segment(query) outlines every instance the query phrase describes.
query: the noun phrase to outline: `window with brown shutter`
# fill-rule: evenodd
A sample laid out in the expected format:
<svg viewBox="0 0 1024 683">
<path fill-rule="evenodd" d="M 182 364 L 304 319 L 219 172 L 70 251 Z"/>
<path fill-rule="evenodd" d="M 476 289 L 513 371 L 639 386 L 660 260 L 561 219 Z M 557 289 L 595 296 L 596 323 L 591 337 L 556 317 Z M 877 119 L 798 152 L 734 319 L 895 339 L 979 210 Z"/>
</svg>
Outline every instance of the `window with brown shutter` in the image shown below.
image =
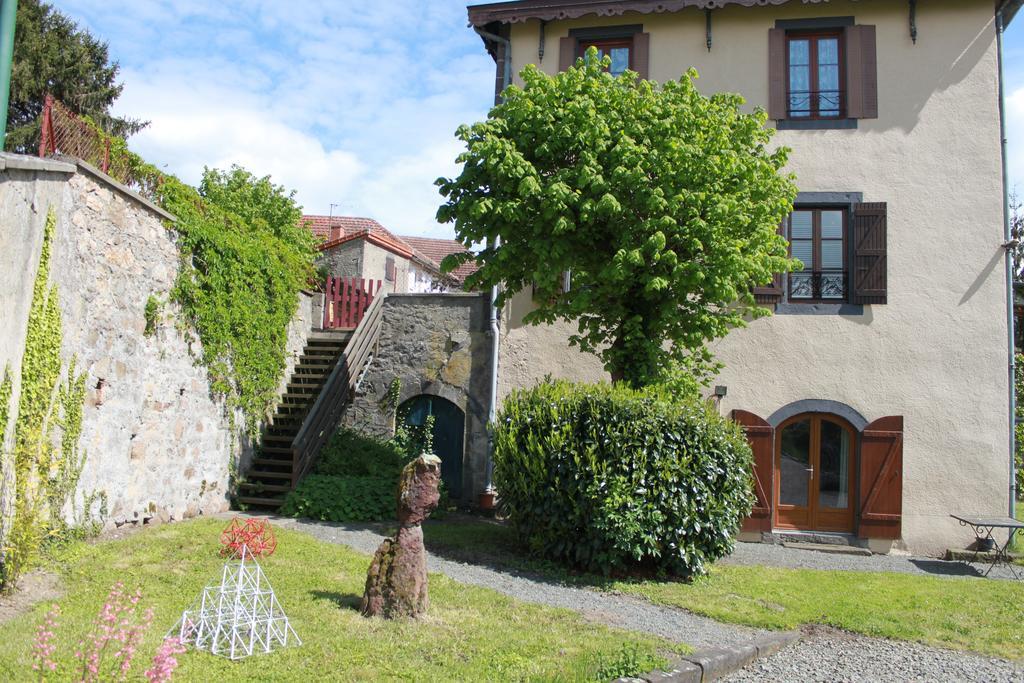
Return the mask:
<svg viewBox="0 0 1024 683">
<path fill-rule="evenodd" d="M 396 272 L 395 259 L 391 256 L 387 256 L 385 264 L 385 277 L 386 281 L 390 282 L 394 282 L 396 278 Z"/>
<path fill-rule="evenodd" d="M 830 17 L 818 19 L 778 20 L 768 36 L 769 58 L 769 88 L 768 109 L 770 118 L 776 119 L 778 129 L 854 128 L 858 119 L 878 117 L 875 26 L 855 25 L 853 17 Z"/>
<path fill-rule="evenodd" d="M 569 35 L 560 39 L 559 52 L 559 70 L 563 71 L 574 65 L 577 59 L 583 57 L 589 47 L 594 46 L 601 56 L 609 56 L 612 62 L 609 71 L 614 75 L 619 75 L 628 68 L 636 72 L 644 79 L 648 78 L 649 52 L 650 35 L 643 32 L 642 25 L 618 26 L 572 29 Z"/>
</svg>

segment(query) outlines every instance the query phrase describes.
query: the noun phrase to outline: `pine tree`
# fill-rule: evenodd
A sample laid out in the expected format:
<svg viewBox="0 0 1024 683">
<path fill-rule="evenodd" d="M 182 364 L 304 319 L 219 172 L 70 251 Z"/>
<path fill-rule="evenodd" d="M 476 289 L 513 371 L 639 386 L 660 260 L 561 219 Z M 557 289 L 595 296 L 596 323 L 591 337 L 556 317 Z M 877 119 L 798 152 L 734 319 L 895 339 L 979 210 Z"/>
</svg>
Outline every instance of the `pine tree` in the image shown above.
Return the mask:
<svg viewBox="0 0 1024 683">
<path fill-rule="evenodd" d="M 20 0 L 17 13 L 6 146 L 7 151 L 32 154 L 38 150 L 40 135 L 40 122 L 45 95 L 50 92 L 74 111 L 92 117 L 106 132 L 126 138 L 142 129 L 149 123 L 135 119 L 117 117 L 110 114 L 110 107 L 122 92 L 123 85 L 117 82 L 119 63 L 110 61 L 107 43 L 98 39 L 52 6 L 40 0 Z"/>
</svg>

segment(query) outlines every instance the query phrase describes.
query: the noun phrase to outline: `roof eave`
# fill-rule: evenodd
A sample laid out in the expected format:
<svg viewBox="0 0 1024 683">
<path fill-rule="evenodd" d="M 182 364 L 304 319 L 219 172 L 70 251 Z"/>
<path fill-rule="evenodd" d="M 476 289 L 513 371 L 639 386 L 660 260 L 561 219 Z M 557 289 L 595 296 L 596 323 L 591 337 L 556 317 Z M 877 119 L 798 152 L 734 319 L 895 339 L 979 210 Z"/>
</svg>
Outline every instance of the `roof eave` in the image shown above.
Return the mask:
<svg viewBox="0 0 1024 683">
<path fill-rule="evenodd" d="M 627 12 L 634 12 L 643 14 L 673 12 L 690 7 L 701 9 L 719 8 L 726 5 L 736 5 L 749 7 L 768 5 L 782 5 L 792 0 L 513 0 L 515 1 L 480 5 L 471 5 L 467 7 L 470 26 L 481 27 L 494 23 L 512 24 L 534 19 L 547 21 L 579 18 L 587 15 L 608 16 L 619 16 Z M 824 0 L 804 0 L 812 2 L 821 2 Z"/>
</svg>

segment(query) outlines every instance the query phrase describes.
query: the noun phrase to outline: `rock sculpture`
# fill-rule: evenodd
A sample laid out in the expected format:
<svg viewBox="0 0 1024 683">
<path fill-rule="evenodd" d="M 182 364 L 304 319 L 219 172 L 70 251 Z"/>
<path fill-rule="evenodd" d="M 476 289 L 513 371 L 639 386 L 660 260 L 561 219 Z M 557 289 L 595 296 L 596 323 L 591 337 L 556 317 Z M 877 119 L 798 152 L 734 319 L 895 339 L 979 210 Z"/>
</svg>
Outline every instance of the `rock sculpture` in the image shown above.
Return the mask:
<svg viewBox="0 0 1024 683">
<path fill-rule="evenodd" d="M 440 468 L 441 462 L 438 457 L 425 453 L 404 468 L 401 475 L 398 494 L 398 530 L 394 539 L 385 539 L 378 548 L 369 568 L 361 609 L 363 616 L 382 616 L 386 618 L 415 617 L 423 615 L 429 607 L 425 552 L 421 524 L 437 506 L 439 499 Z"/>
</svg>

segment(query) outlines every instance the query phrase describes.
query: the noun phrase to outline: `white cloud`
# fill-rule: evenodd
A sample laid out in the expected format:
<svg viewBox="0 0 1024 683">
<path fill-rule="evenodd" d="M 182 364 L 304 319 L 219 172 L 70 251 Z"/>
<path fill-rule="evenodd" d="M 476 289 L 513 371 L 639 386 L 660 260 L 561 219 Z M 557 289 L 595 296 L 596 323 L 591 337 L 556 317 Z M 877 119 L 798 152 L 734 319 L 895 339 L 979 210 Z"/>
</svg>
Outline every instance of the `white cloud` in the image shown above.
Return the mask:
<svg viewBox="0 0 1024 683">
<path fill-rule="evenodd" d="M 260 1 L 227 3 L 159 0 L 144 3 L 102 0 L 64 0 L 60 8 L 110 43 L 111 56 L 122 62 L 125 90 L 114 109 L 119 113 L 152 121 L 150 127 L 130 140 L 129 145 L 151 162 L 196 183 L 204 166 L 223 168 L 235 162 L 292 189 L 308 213 L 325 213 L 336 203 L 334 212 L 372 216 L 400 234 L 451 235 L 450 227 L 437 225 L 433 218 L 441 199 L 432 183 L 437 177 L 458 172 L 454 160 L 460 149 L 453 136 L 457 125 L 484 117 L 490 102 L 494 66 L 475 35 L 465 27 L 465 4 L 455 0 L 427 3 L 405 0 L 374 4 Z"/>
</svg>

